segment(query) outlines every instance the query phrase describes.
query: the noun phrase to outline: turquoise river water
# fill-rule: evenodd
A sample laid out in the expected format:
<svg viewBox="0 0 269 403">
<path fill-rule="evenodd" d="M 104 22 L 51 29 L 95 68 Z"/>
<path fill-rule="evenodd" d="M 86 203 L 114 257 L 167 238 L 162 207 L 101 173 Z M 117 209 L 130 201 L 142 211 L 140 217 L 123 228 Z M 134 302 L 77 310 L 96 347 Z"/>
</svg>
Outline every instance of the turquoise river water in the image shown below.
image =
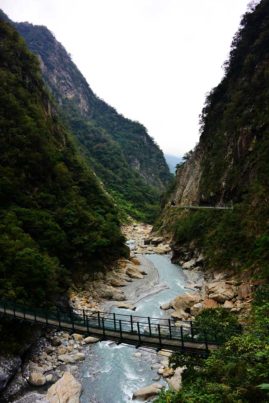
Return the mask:
<svg viewBox="0 0 269 403">
<path fill-rule="evenodd" d="M 81 398 L 81 403 L 117 403 L 136 402 L 132 398 L 133 392 L 138 389 L 156 382 L 165 384 L 164 380 L 158 378 L 157 369 L 150 368 L 162 360 L 154 350 L 143 348 L 135 349 L 135 347 L 122 344 L 118 345 L 110 341 L 104 341 L 88 347 L 87 357 L 81 369 L 81 380 L 83 388 L 83 392 Z M 180 267 L 171 263 L 169 256 L 153 254 L 144 256 L 152 270 L 156 270 L 158 281 L 161 287 L 157 288 L 155 293 L 146 293 L 135 303 L 136 307 L 136 312 L 115 308 L 111 312 L 131 314 L 139 316 L 166 317 L 166 312 L 161 310 L 160 306 L 176 296 L 185 293 L 184 286 L 187 279 Z"/>
</svg>

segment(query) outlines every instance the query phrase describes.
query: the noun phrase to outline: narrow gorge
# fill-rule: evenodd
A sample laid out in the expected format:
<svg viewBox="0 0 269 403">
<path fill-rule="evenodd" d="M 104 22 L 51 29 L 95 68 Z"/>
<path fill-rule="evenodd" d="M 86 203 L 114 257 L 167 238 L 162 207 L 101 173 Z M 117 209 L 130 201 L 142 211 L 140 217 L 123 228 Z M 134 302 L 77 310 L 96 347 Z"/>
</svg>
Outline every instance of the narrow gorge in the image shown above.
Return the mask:
<svg viewBox="0 0 269 403">
<path fill-rule="evenodd" d="M 170 173 L 163 152 L 142 124 L 124 117 L 96 95 L 65 49 L 48 28 L 26 22 L 14 22 L 0 9 L 0 122 L 0 259 L 0 403 L 120 403 L 145 401 L 159 403 L 238 403 L 269 402 L 269 265 L 269 181 L 269 0 L 260 0 L 250 4 L 233 39 L 228 60 L 224 64 L 224 74 L 219 84 L 208 93 L 200 117 L 200 138 L 195 147 L 181 158 L 170 155 L 173 164 L 177 163 L 175 176 Z"/>
</svg>

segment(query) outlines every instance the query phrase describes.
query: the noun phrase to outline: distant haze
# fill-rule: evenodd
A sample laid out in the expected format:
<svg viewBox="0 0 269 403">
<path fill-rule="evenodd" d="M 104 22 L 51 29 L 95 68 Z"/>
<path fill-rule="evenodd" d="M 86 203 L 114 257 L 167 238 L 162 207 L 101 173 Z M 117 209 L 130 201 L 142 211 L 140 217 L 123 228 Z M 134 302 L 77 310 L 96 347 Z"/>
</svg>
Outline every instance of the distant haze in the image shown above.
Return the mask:
<svg viewBox="0 0 269 403">
<path fill-rule="evenodd" d="M 182 161 L 182 157 L 178 157 L 173 155 L 165 154 L 164 154 L 167 164 L 171 173 L 175 173 L 176 169 L 176 166 Z"/>
<path fill-rule="evenodd" d="M 227 59 L 232 38 L 239 26 L 241 15 L 246 11 L 249 0 L 88 0 L 0 0 L 0 6 L 9 17 L 16 21 L 24 21 L 47 26 L 66 48 L 96 94 L 114 107 L 125 116 L 143 123 L 147 128 L 149 133 L 167 154 L 182 155 L 196 144 L 199 138 L 198 117 L 202 109 L 206 93 L 219 82 L 223 75 L 222 64 Z"/>
</svg>

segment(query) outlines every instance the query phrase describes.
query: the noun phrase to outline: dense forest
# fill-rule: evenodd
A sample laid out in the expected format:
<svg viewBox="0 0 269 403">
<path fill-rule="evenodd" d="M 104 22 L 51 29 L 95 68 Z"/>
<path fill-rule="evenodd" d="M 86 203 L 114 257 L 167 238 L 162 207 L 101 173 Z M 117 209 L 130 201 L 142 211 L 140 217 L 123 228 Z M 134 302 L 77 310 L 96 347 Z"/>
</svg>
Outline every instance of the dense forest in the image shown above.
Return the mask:
<svg viewBox="0 0 269 403">
<path fill-rule="evenodd" d="M 67 287 L 72 274 L 80 270 L 90 272 L 99 268 L 125 253 L 124 239 L 120 231 L 117 211 L 111 198 L 105 192 L 95 176 L 78 152 L 72 136 L 64 126 L 57 113 L 54 102 L 46 90 L 42 80 L 38 60 L 27 48 L 24 41 L 10 25 L 1 20 L 0 37 L 0 71 L 2 87 L 0 97 L 1 130 L 0 135 L 1 161 L 0 196 L 1 201 L 0 218 L 0 297 L 42 305 L 46 304 Z"/>
<path fill-rule="evenodd" d="M 207 359 L 198 360 L 181 356 L 173 357 L 171 363 L 175 366 L 188 365 L 183 375 L 183 388 L 178 392 L 163 392 L 157 402 L 177 403 L 182 402 L 235 402 L 268 402 L 269 380 L 269 350 L 268 346 L 269 332 L 269 290 L 268 286 L 269 272 L 269 206 L 268 202 L 269 186 L 269 79 L 269 0 L 262 0 L 258 5 L 253 4 L 247 13 L 243 16 L 240 27 L 233 40 L 229 59 L 225 64 L 225 74 L 220 84 L 208 94 L 201 116 L 201 135 L 199 145 L 186 156 L 186 160 L 178 169 L 175 183 L 168 196 L 168 201 L 158 225 L 166 233 L 172 234 L 175 252 L 174 259 L 177 260 L 185 249 L 193 252 L 198 250 L 204 254 L 206 261 L 205 270 L 220 270 L 256 280 L 259 285 L 253 296 L 252 311 L 245 323 L 243 335 L 233 337 Z M 230 210 L 189 210 L 180 208 L 188 203 L 204 207 L 225 206 Z M 211 309 L 212 313 L 202 314 L 207 325 L 216 326 L 216 311 Z M 224 321 L 220 317 L 218 325 L 223 326 L 235 319 L 231 316 Z M 176 208 L 171 208 L 172 201 Z"/>
<path fill-rule="evenodd" d="M 162 152 L 147 133 L 146 128 L 139 123 L 125 118 L 114 109 L 95 95 L 67 52 L 46 27 L 33 25 L 28 23 L 16 23 L 14 25 L 20 34 L 25 38 L 30 50 L 37 54 L 40 61 L 44 80 L 58 102 L 61 114 L 70 130 L 75 134 L 78 146 L 118 205 L 123 219 L 128 214 L 141 220 L 152 221 L 156 216 L 159 210 L 159 201 L 160 195 L 165 189 L 171 178 L 169 171 Z"/>
</svg>

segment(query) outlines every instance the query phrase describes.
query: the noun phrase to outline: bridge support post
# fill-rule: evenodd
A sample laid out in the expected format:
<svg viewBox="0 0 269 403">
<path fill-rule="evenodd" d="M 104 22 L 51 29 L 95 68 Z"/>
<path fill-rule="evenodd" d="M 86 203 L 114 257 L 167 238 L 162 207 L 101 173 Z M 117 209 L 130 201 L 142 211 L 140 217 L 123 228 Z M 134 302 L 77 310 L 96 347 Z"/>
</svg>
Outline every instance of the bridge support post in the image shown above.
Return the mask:
<svg viewBox="0 0 269 403">
<path fill-rule="evenodd" d="M 160 348 L 162 347 L 162 343 L 161 334 L 160 324 L 157 325 L 158 329 L 159 342 Z"/>
<path fill-rule="evenodd" d="M 85 311 L 83 308 L 83 320 L 85 327 L 86 325 L 86 318 Z"/>
<path fill-rule="evenodd" d="M 114 328 L 115 332 L 117 330 L 116 323 L 116 315 L 114 312 L 113 315 Z M 121 323 L 121 319 L 119 322 Z"/>
<path fill-rule="evenodd" d="M 89 330 L 88 315 L 87 317 L 86 315 L 85 320 L 86 318 L 86 323 L 87 333 L 89 334 L 90 333 Z"/>
<path fill-rule="evenodd" d="M 105 335 L 105 331 L 104 318 L 102 318 L 102 326 L 103 334 L 103 338 L 104 340 L 106 336 Z"/>
<path fill-rule="evenodd" d="M 119 324 L 120 334 L 120 338 L 122 341 L 122 322 L 123 321 L 119 320 Z"/>
<path fill-rule="evenodd" d="M 180 326 L 181 340 L 181 346 L 183 352 L 184 349 L 184 339 L 183 326 Z"/>
<path fill-rule="evenodd" d="M 58 307 L 57 308 L 57 316 L 58 318 L 59 328 L 61 328 L 61 320 L 60 313 Z"/>
<path fill-rule="evenodd" d="M 206 354 L 207 356 L 209 352 L 208 345 L 208 341 L 207 334 L 208 333 L 204 332 L 205 342 L 205 346 Z"/>
<path fill-rule="evenodd" d="M 132 334 L 133 332 L 133 317 L 134 316 L 130 315 L 130 319 L 131 329 Z"/>
<path fill-rule="evenodd" d="M 194 322 L 190 321 L 190 326 L 191 336 L 192 342 L 194 340 L 194 336 L 193 323 Z"/>
<path fill-rule="evenodd" d="M 101 327 L 100 314 L 99 310 L 97 313 L 98 319 L 98 326 Z"/>
<path fill-rule="evenodd" d="M 140 330 L 140 326 L 139 322 L 137 322 L 137 326 L 138 336 L 139 343 L 138 343 L 137 347 L 139 347 L 141 343 L 141 337 Z"/>
<path fill-rule="evenodd" d="M 171 323 L 171 322 L 170 318 L 169 320 L 168 318 L 169 333 L 170 340 L 171 339 L 172 339 Z"/>
<path fill-rule="evenodd" d="M 148 321 L 149 331 L 150 336 L 152 336 L 152 332 L 151 327 L 150 317 L 148 317 Z"/>
</svg>

